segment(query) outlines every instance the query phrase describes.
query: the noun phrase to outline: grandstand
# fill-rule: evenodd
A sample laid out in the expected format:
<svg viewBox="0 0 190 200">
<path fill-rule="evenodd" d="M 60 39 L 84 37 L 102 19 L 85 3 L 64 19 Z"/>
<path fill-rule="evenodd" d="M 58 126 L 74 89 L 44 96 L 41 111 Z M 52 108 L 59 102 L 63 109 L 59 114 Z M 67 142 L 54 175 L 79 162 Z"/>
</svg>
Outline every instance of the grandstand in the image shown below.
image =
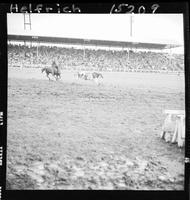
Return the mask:
<svg viewBox="0 0 190 200">
<path fill-rule="evenodd" d="M 45 65 L 50 65 L 53 59 L 60 65 L 63 70 L 79 70 L 92 71 L 130 71 L 153 72 L 183 72 L 184 70 L 183 55 L 177 55 L 163 52 L 167 49 L 170 49 L 178 47 L 178 45 L 172 44 L 164 44 L 150 43 L 134 42 L 130 41 L 126 42 L 101 40 L 92 40 L 72 38 L 50 37 L 18 35 L 8 35 L 8 63 L 10 67 L 42 67 Z"/>
</svg>

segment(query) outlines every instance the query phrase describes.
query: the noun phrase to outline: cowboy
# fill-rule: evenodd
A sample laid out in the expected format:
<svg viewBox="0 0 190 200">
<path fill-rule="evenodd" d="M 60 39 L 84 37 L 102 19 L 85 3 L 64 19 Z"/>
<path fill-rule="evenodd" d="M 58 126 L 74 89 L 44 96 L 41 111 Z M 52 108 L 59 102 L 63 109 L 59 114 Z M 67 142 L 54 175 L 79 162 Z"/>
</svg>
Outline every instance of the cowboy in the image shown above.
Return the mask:
<svg viewBox="0 0 190 200">
<path fill-rule="evenodd" d="M 57 73 L 59 72 L 58 66 L 55 61 L 55 59 L 52 63 L 52 67 L 55 68 Z"/>
</svg>

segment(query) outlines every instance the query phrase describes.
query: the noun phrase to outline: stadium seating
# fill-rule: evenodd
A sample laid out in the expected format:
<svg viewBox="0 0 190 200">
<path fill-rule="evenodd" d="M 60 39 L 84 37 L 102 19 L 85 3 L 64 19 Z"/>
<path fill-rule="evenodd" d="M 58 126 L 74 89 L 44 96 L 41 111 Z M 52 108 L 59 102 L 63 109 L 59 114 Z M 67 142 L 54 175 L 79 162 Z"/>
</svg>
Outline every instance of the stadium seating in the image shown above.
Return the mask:
<svg viewBox="0 0 190 200">
<path fill-rule="evenodd" d="M 83 49 L 55 47 L 42 46 L 36 47 L 31 47 L 23 45 L 16 45 L 8 44 L 8 62 L 9 66 L 40 67 L 51 64 L 52 60 L 56 60 L 57 64 L 59 64 L 62 69 L 69 70 L 82 70 L 89 71 L 87 70 L 100 71 L 162 71 L 184 71 L 183 55 L 175 55 L 171 58 L 168 54 L 164 53 L 145 52 L 138 52 L 130 51 L 129 56 L 127 51 L 117 51 L 95 50 L 85 49 L 85 53 Z"/>
</svg>

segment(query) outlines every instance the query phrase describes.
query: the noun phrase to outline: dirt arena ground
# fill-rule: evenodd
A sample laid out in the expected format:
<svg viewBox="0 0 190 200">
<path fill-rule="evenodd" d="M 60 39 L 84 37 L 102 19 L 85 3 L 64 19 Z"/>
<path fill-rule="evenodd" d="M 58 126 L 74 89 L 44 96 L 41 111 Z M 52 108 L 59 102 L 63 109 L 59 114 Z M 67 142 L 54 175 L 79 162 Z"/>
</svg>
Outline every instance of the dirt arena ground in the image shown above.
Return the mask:
<svg viewBox="0 0 190 200">
<path fill-rule="evenodd" d="M 161 127 L 165 116 L 162 113 L 164 109 L 184 109 L 184 76 L 164 74 L 141 73 L 103 72 L 104 78 L 99 85 L 91 81 L 79 80 L 74 76 L 74 72 L 62 72 L 62 77 L 60 81 L 49 81 L 39 69 L 17 69 L 9 68 L 8 77 L 8 119 L 7 142 L 7 189 L 55 189 L 59 190 L 70 189 L 135 190 L 183 190 L 184 185 L 184 149 L 179 149 L 176 144 L 170 144 L 160 139 Z"/>
</svg>

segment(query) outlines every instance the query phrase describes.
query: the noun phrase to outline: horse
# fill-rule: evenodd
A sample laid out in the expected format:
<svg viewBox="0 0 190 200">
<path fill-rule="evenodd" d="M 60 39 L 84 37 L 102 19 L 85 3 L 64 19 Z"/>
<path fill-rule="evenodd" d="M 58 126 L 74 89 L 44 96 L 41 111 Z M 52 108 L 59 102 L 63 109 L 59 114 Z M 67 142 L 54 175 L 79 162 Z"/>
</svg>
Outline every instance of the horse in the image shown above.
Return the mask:
<svg viewBox="0 0 190 200">
<path fill-rule="evenodd" d="M 85 80 L 96 80 L 100 78 L 104 79 L 103 78 L 103 75 L 100 73 L 95 72 L 91 73 L 77 72 L 77 77 Z"/>
<path fill-rule="evenodd" d="M 83 79 L 86 80 L 92 80 L 93 78 L 92 74 L 90 73 L 87 73 L 83 74 Z"/>
<path fill-rule="evenodd" d="M 99 78 L 103 79 L 103 75 L 101 73 L 93 72 L 92 75 L 92 77 L 95 83 L 99 85 L 100 84 L 99 80 L 101 79 Z"/>
<path fill-rule="evenodd" d="M 77 72 L 77 77 L 81 79 L 87 80 L 91 80 L 93 78 L 91 74 L 89 73 L 81 72 Z"/>
<path fill-rule="evenodd" d="M 82 78 L 86 75 L 83 73 L 77 72 L 77 76 L 78 78 Z"/>
<path fill-rule="evenodd" d="M 42 74 L 45 70 L 46 74 L 46 76 L 47 76 L 49 80 L 51 80 L 49 76 L 49 74 L 52 74 L 55 78 L 57 80 L 61 78 L 61 73 L 59 68 L 57 67 L 59 66 L 54 66 L 56 67 L 46 67 L 42 68 L 41 72 L 42 70 Z"/>
<path fill-rule="evenodd" d="M 103 79 L 103 75 L 101 73 L 93 72 L 92 75 L 93 79 L 94 79 L 98 78 L 96 79 L 101 78 Z"/>
</svg>

